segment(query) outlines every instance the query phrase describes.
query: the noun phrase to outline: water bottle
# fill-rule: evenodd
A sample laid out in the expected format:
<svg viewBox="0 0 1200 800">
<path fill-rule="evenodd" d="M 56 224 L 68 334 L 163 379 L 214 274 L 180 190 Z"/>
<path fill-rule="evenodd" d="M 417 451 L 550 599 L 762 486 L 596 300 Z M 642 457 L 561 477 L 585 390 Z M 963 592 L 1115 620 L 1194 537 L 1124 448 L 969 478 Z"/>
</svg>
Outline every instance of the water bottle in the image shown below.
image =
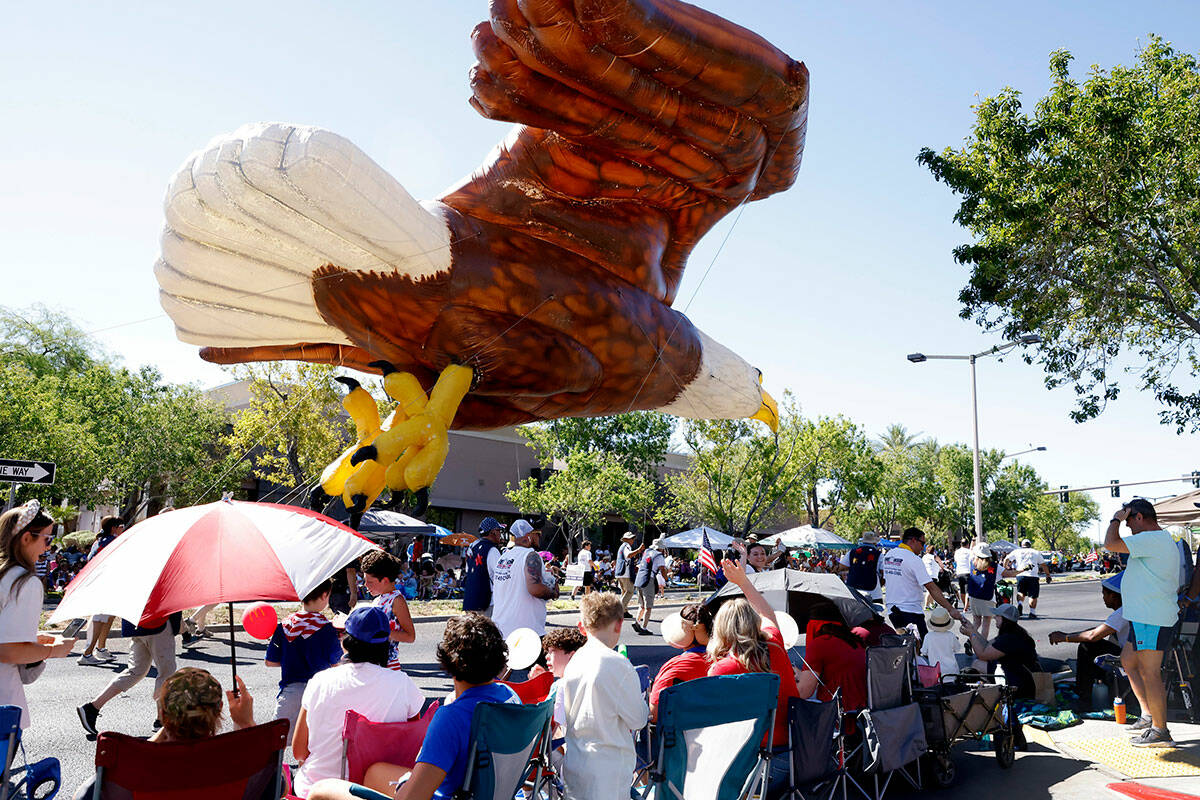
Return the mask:
<svg viewBox="0 0 1200 800">
<path fill-rule="evenodd" d="M 626 644 L 622 643 L 617 646 L 617 652 L 622 656 L 628 659 L 629 658 L 627 649 Z"/>
<path fill-rule="evenodd" d="M 1120 697 L 1116 697 L 1113 702 L 1113 707 L 1115 718 L 1115 722 L 1118 724 L 1126 724 L 1126 709 L 1124 700 Z"/>
</svg>

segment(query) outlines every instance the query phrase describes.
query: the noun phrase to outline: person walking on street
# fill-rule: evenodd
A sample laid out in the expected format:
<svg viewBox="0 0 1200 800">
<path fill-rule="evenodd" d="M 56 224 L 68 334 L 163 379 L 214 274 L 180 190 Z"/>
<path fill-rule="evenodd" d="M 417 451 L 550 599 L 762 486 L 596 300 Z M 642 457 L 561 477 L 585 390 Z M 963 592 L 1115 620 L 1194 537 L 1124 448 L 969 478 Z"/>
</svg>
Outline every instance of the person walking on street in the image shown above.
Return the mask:
<svg viewBox="0 0 1200 800">
<path fill-rule="evenodd" d="M 138 625 L 122 620 L 122 634 L 131 638 L 131 659 L 124 672 L 119 673 L 95 699 L 77 708 L 77 713 L 85 732 L 91 736 L 97 736 L 99 732 L 96 726 L 99 713 L 110 700 L 128 691 L 147 676 L 152 664 L 156 667 L 155 696 L 159 693 L 164 683 L 176 670 L 175 637 L 179 635 L 182 624 L 182 612 L 175 612 L 168 617 Z M 162 726 L 156 715 L 155 730 Z"/>
<path fill-rule="evenodd" d="M 648 628 L 656 595 L 660 592 L 657 576 L 662 575 L 665 586 L 666 576 L 665 558 L 661 550 L 661 539 L 655 539 L 650 546 L 638 559 L 638 569 L 634 583 L 639 593 L 640 607 L 636 618 L 632 626 L 639 635 L 651 635 Z"/>
<path fill-rule="evenodd" d="M 967 540 L 961 539 L 954 542 L 953 559 L 955 576 L 958 589 L 959 601 L 965 609 L 967 602 L 967 584 L 971 573 L 973 557 L 971 548 Z"/>
<path fill-rule="evenodd" d="M 1038 618 L 1036 612 L 1040 587 L 1039 571 L 1044 573 L 1047 584 L 1051 580 L 1048 565 L 1040 552 L 1032 548 L 1032 540 L 1024 539 L 1021 543 L 1021 547 L 1015 550 L 1005 559 L 1005 563 L 1013 567 L 1017 572 L 1017 600 L 1016 604 L 1019 614 L 1024 614 L 1023 603 L 1025 597 L 1029 599 L 1029 619 L 1034 620 Z"/>
<path fill-rule="evenodd" d="M 919 528 L 911 527 L 904 530 L 901 544 L 882 555 L 880 570 L 886 583 L 886 599 L 893 625 L 899 630 L 910 624 L 915 625 L 922 640 L 926 634 L 927 628 L 923 605 L 926 592 L 939 605 L 946 609 L 955 620 L 963 621 L 963 614 L 951 605 L 927 571 L 921 557 L 925 547 L 926 533 Z"/>
<path fill-rule="evenodd" d="M 867 531 L 862 534 L 859 544 L 844 555 L 835 567 L 838 574 L 843 575 L 847 585 L 866 595 L 872 602 L 883 602 L 883 591 L 879 569 L 882 552 L 878 544 L 880 536 L 877 532 Z"/>
<path fill-rule="evenodd" d="M 1131 664 L 1142 682 L 1145 695 L 1144 713 L 1148 710 L 1151 722 L 1131 742 L 1137 747 L 1174 747 L 1175 743 L 1167 727 L 1166 712 L 1166 695 L 1162 672 L 1163 653 L 1173 645 L 1179 621 L 1178 593 L 1180 581 L 1180 559 L 1176 541 L 1159 526 L 1154 506 L 1146 499 L 1136 498 L 1118 509 L 1107 529 L 1104 546 L 1109 552 L 1128 555 L 1128 562 L 1122 582 L 1123 617 L 1131 624 L 1131 635 L 1121 654 L 1129 653 Z M 1186 593 L 1189 598 L 1196 596 L 1199 569 Z M 1123 538 L 1119 532 L 1123 521 L 1132 534 Z"/>
<path fill-rule="evenodd" d="M 95 665 L 113 661 L 115 657 L 106 647 L 108 637 L 115 617 L 108 615 L 94 615 L 89 626 L 89 633 L 86 646 L 77 663 L 83 665 Z M 101 530 L 88 553 L 87 559 L 88 563 L 124 532 L 126 525 L 119 517 L 109 516 L 101 519 Z"/>
<path fill-rule="evenodd" d="M 593 564 L 592 545 L 591 541 L 585 540 L 582 545 L 577 557 L 577 564 L 582 568 L 582 580 L 581 585 L 572 589 L 571 595 L 571 599 L 574 599 L 578 590 L 582 588 L 585 595 L 590 593 L 595 582 L 595 576 Z"/>
<path fill-rule="evenodd" d="M 491 517 L 485 517 L 481 522 L 479 528 L 479 538 L 468 547 L 464 560 L 463 594 L 462 611 L 477 611 L 491 618 L 493 603 L 493 584 L 496 565 L 500 558 L 505 530 L 505 526 Z"/>
<path fill-rule="evenodd" d="M 502 553 L 495 566 L 493 589 L 493 620 L 504 638 L 519 628 L 531 628 L 539 637 L 545 635 L 546 603 L 559 597 L 557 581 L 547 575 L 542 557 L 538 552 L 539 533 L 525 520 L 516 520 L 510 530 L 514 545 Z"/>
<path fill-rule="evenodd" d="M 638 556 L 645 550 L 645 543 L 634 548 L 635 536 L 632 531 L 627 531 L 623 534 L 621 544 L 618 549 L 615 570 L 617 581 L 620 588 L 624 618 L 631 618 L 628 610 L 630 602 L 635 592 L 634 580 L 636 576 Z"/>
</svg>

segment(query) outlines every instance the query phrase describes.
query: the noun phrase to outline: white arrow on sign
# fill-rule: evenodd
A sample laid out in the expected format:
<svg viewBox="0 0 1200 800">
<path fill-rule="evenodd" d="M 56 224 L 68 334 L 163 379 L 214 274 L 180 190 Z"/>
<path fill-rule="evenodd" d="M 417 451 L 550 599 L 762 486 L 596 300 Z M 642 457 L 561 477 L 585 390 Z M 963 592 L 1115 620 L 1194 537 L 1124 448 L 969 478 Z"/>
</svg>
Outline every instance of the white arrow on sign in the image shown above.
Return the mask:
<svg viewBox="0 0 1200 800">
<path fill-rule="evenodd" d="M 25 478 L 34 483 L 51 474 L 39 464 L 35 463 L 30 467 L 19 467 L 8 465 L 0 465 L 0 479 L 18 477 Z"/>
</svg>

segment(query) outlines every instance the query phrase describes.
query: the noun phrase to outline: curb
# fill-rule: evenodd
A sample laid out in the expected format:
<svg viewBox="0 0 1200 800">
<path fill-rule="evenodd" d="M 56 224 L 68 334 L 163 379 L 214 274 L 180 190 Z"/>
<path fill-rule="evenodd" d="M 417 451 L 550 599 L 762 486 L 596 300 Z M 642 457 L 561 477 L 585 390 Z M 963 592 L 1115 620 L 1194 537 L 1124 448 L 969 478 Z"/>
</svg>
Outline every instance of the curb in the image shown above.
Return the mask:
<svg viewBox="0 0 1200 800">
<path fill-rule="evenodd" d="M 1139 800 L 1195 800 L 1196 795 L 1153 787 L 1136 782 L 1130 781 L 1106 784 L 1106 789 Z"/>
</svg>

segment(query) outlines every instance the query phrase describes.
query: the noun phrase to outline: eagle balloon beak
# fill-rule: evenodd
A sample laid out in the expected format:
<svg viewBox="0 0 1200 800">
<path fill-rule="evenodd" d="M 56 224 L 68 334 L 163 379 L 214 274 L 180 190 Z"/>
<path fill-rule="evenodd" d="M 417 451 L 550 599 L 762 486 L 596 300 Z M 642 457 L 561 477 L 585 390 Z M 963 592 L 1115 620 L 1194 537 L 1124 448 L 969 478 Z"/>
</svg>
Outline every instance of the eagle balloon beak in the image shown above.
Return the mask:
<svg viewBox="0 0 1200 800">
<path fill-rule="evenodd" d="M 756 413 L 750 417 L 750 419 L 764 422 L 774 433 L 778 433 L 779 425 L 779 415 L 776 402 L 765 390 L 761 390 L 762 404 Z"/>
</svg>

